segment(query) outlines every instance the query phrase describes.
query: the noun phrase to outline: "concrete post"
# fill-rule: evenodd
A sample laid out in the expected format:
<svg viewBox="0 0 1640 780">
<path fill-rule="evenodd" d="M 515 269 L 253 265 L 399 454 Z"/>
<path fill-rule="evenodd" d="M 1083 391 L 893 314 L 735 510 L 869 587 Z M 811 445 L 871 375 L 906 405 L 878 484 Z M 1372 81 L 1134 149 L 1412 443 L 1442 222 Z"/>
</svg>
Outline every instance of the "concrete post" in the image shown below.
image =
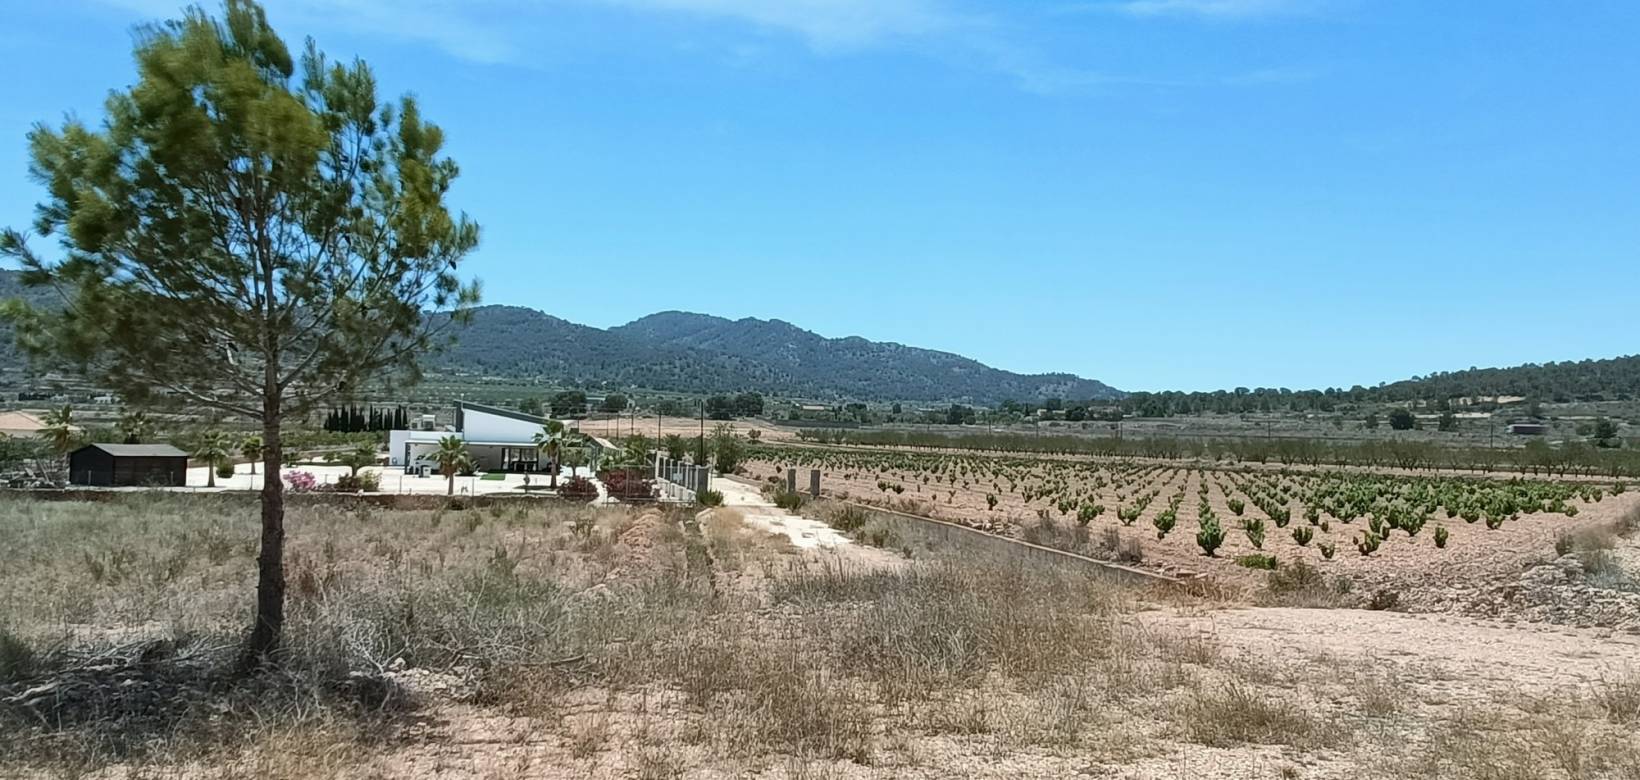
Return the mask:
<svg viewBox="0 0 1640 780">
<path fill-rule="evenodd" d="M 796 468 L 788 468 L 786 474 L 786 492 L 796 492 Z"/>
<path fill-rule="evenodd" d="M 818 469 L 811 469 L 809 477 L 811 497 L 817 499 L 820 497 L 820 491 L 821 471 Z"/>
</svg>

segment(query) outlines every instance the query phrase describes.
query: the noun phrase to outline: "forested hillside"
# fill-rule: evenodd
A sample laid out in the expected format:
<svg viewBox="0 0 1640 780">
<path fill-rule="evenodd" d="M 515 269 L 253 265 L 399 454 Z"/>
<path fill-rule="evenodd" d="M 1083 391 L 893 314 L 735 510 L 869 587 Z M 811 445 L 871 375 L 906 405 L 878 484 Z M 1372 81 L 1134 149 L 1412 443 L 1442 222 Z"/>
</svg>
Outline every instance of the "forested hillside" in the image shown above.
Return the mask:
<svg viewBox="0 0 1640 780">
<path fill-rule="evenodd" d="M 711 393 L 748 391 L 825 400 L 948 402 L 995 405 L 1009 399 L 1032 403 L 1051 398 L 1100 402 L 1120 401 L 1126 412 L 1151 416 L 1204 412 L 1239 412 L 1288 409 L 1323 410 L 1349 403 L 1515 396 L 1544 401 L 1628 400 L 1640 396 L 1640 355 L 1438 373 L 1376 386 L 1311 390 L 1249 388 L 1212 392 L 1142 392 L 1126 394 L 1097 381 L 1063 373 L 1027 375 L 996 369 L 961 355 L 854 337 L 830 339 L 780 320 L 730 319 L 676 311 L 658 313 L 606 330 L 572 323 L 530 308 L 486 305 L 476 311 L 472 325 L 458 332 L 459 347 L 432 359 L 431 370 L 544 381 L 578 387 L 636 387 L 667 391 Z M 21 287 L 18 271 L 0 270 L 0 300 L 21 297 L 37 305 L 52 305 L 53 293 Z M 20 368 L 24 362 L 13 342 L 11 328 L 0 319 L 0 370 Z"/>
</svg>

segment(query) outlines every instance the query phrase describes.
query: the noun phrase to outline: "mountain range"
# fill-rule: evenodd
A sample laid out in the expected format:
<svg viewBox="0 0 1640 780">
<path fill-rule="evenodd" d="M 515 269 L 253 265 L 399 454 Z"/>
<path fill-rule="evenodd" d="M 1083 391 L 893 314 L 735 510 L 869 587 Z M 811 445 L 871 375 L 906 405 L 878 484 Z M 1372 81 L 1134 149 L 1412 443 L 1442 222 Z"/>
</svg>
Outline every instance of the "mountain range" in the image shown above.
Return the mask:
<svg viewBox="0 0 1640 780">
<path fill-rule="evenodd" d="M 1101 382 L 1064 373 L 1025 375 L 994 368 L 960 355 L 855 337 L 827 338 L 780 320 L 731 319 L 677 311 L 660 312 L 608 330 L 576 324 L 532 309 L 506 306 L 483 306 L 475 311 L 472 323 L 458 333 L 458 346 L 432 359 L 432 369 L 494 376 L 544 379 L 572 386 L 638 387 L 679 392 L 755 391 L 782 396 L 827 400 L 996 403 L 1004 399 L 1071 398 L 1116 399 L 1123 393 Z"/>
<path fill-rule="evenodd" d="M 780 320 L 731 319 L 678 311 L 660 312 L 608 330 L 582 325 L 529 308 L 491 305 L 475 309 L 472 325 L 458 332 L 458 347 L 430 358 L 430 371 L 536 381 L 586 389 L 642 388 L 651 390 L 696 393 L 756 391 L 771 395 L 827 401 L 848 400 L 929 403 L 962 402 L 989 406 L 1008 399 L 1031 401 L 1054 397 L 1079 400 L 1115 400 L 1126 394 L 1101 382 L 1064 373 L 1026 375 L 994 368 L 960 355 L 855 337 L 827 338 Z M 1475 395 L 1518 395 L 1546 400 L 1640 398 L 1640 355 L 1614 358 L 1444 372 L 1370 388 L 1363 397 L 1384 401 Z M 0 301 L 18 296 L 38 305 L 51 305 L 54 295 L 21 287 L 17 271 L 0 270 Z M 23 367 L 9 327 L 0 320 L 0 375 Z"/>
</svg>

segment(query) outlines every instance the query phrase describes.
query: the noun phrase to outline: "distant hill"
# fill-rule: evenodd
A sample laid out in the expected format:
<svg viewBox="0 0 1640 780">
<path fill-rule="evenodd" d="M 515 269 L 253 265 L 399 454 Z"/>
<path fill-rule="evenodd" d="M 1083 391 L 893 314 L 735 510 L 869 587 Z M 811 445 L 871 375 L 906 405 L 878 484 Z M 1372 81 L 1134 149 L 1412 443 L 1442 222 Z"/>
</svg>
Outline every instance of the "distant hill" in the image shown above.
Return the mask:
<svg viewBox="0 0 1640 780">
<path fill-rule="evenodd" d="M 961 355 L 854 337 L 829 339 L 781 320 L 727 319 L 708 315 L 671 311 L 650 315 L 609 331 L 645 344 L 667 349 L 692 349 L 736 357 L 767 367 L 800 395 L 919 401 L 967 400 L 988 405 L 1006 399 L 1033 400 L 1045 398 L 1114 399 L 1122 393 L 1100 382 L 1062 373 L 1027 375 L 996 369 Z"/>
<path fill-rule="evenodd" d="M 857 338 L 829 339 L 781 321 L 731 320 L 697 314 L 665 311 L 607 331 L 573 323 L 530 308 L 486 305 L 475 310 L 472 324 L 457 333 L 459 347 L 433 357 L 430 370 L 545 381 L 580 387 L 637 387 L 674 392 L 757 392 L 822 400 L 995 403 L 1005 399 L 1076 398 L 1116 398 L 1121 394 L 1103 383 L 1066 374 L 1023 375 L 997 369 L 958 355 Z M 50 295 L 22 288 L 17 271 L 0 270 L 0 300 L 19 296 L 48 306 Z M 11 329 L 0 323 L 0 369 L 21 367 L 24 361 L 13 344 Z"/>
<path fill-rule="evenodd" d="M 476 309 L 472 324 L 458 335 L 459 347 L 436 358 L 432 368 L 497 376 L 547 379 L 575 386 L 631 386 L 685 392 L 757 391 L 770 394 L 821 399 L 894 400 L 929 403 L 955 401 L 989 404 L 1008 398 L 1034 399 L 1052 396 L 1114 398 L 1121 393 L 1101 383 L 1066 374 L 1022 375 L 996 369 L 957 355 L 856 338 L 828 339 L 781 321 L 737 320 L 678 312 L 658 313 L 609 330 L 586 327 L 522 307 L 487 306 Z"/>
<path fill-rule="evenodd" d="M 635 386 L 653 389 L 698 392 L 737 391 L 788 385 L 776 371 L 737 357 L 703 350 L 661 348 L 612 331 L 572 323 L 533 309 L 509 306 L 485 306 L 475 309 L 471 325 L 457 331 L 458 346 L 434 357 L 430 369 L 516 378 L 541 378 L 572 386 Z"/>
<path fill-rule="evenodd" d="M 1474 396 L 1516 396 L 1548 401 L 1599 400 L 1626 400 L 1640 396 L 1640 354 L 1613 358 L 1528 364 L 1506 368 L 1473 368 L 1451 372 L 1441 372 L 1387 384 L 1369 391 L 1384 399 L 1395 401 L 1417 398 L 1450 398 Z"/>
<path fill-rule="evenodd" d="M 677 311 L 660 312 L 608 330 L 572 323 L 531 308 L 489 305 L 476 310 L 473 324 L 458 334 L 459 348 L 435 357 L 432 370 L 545 381 L 581 387 L 634 387 L 677 392 L 735 392 L 753 390 L 769 394 L 825 400 L 907 401 L 917 403 L 965 402 L 990 406 L 1007 399 L 1030 401 L 1056 397 L 1071 400 L 1114 400 L 1128 395 L 1097 381 L 1063 373 L 1025 375 L 997 369 L 961 355 L 854 337 L 827 338 L 780 320 L 731 319 Z M 1606 359 L 1529 364 L 1506 368 L 1476 368 L 1327 393 L 1356 400 L 1391 401 L 1503 395 L 1552 400 L 1640 399 L 1640 355 Z M 1223 393 L 1139 393 L 1128 397 L 1128 402 L 1172 411 L 1224 407 Z M 21 297 L 42 305 L 51 305 L 54 294 L 21 287 L 18 271 L 0 270 L 0 300 Z M 24 360 L 13 344 L 11 328 L 0 321 L 0 372 L 21 368 Z"/>
<path fill-rule="evenodd" d="M 1550 402 L 1572 402 L 1629 401 L 1640 397 L 1640 355 L 1611 358 L 1529 364 L 1504 368 L 1474 368 L 1453 372 L 1440 372 L 1376 386 L 1295 391 L 1267 388 L 1209 392 L 1131 392 L 1120 402 L 1127 412 L 1144 416 L 1163 416 L 1204 412 L 1239 413 L 1290 409 L 1295 411 L 1330 410 L 1338 403 L 1402 403 L 1412 401 L 1513 398 Z"/>
</svg>

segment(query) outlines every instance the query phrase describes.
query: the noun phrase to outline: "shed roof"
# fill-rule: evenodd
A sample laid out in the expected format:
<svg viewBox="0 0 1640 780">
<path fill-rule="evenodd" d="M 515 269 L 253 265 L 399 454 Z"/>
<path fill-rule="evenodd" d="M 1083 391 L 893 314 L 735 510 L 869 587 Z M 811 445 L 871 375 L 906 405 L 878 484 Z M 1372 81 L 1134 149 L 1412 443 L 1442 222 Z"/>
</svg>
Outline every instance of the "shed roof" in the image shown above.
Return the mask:
<svg viewBox="0 0 1640 780">
<path fill-rule="evenodd" d="M 97 449 L 114 456 L 119 457 L 188 457 L 187 453 L 173 446 L 166 444 L 136 444 L 92 443 L 81 449 Z"/>
</svg>

